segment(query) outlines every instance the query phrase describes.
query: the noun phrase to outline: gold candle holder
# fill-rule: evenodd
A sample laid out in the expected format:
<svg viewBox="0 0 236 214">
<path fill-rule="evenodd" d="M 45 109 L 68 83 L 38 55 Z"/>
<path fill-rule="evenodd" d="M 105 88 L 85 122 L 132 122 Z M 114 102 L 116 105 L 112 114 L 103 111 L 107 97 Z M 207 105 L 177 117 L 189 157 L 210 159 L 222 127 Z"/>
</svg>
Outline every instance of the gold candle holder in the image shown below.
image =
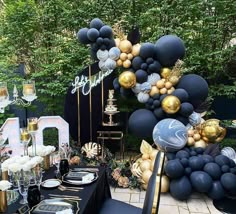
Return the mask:
<svg viewBox="0 0 236 214">
<path fill-rule="evenodd" d="M 37 131 L 38 127 L 38 123 L 36 122 L 29 122 L 27 128 L 29 132 L 36 131 Z"/>
<path fill-rule="evenodd" d="M 50 166 L 50 155 L 46 155 L 45 157 L 44 155 L 44 163 L 43 161 L 44 165 L 43 167 L 44 169 L 45 170 L 49 170 Z"/>
<path fill-rule="evenodd" d="M 5 213 L 7 209 L 7 196 L 6 191 L 0 191 L 0 211 L 1 213 Z"/>
<path fill-rule="evenodd" d="M 23 82 L 23 94 L 25 97 L 30 96 L 34 96 L 36 94 L 35 85 L 35 81 L 31 80 L 27 80 Z"/>
<path fill-rule="evenodd" d="M 2 180 L 8 180 L 9 176 L 8 178 L 8 171 L 2 171 Z"/>
</svg>

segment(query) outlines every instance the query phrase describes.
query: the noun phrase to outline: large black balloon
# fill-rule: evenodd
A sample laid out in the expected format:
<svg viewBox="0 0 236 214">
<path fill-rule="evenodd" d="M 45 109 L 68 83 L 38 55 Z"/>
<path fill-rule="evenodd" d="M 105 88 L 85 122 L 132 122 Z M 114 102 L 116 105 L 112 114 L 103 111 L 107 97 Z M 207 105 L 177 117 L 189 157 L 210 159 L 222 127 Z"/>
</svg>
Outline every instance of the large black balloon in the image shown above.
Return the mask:
<svg viewBox="0 0 236 214">
<path fill-rule="evenodd" d="M 201 170 L 202 169 L 204 165 L 204 162 L 202 158 L 203 157 L 199 157 L 193 156 L 189 158 L 189 165 L 193 171 Z"/>
<path fill-rule="evenodd" d="M 184 200 L 188 199 L 192 192 L 192 188 L 191 184 L 189 180 L 186 176 L 184 176 L 178 179 L 175 179 L 170 182 L 170 192 L 173 197 L 179 200 Z"/>
<path fill-rule="evenodd" d="M 153 57 L 155 54 L 155 45 L 151 43 L 143 43 L 141 46 L 139 55 L 144 59 L 150 58 L 154 58 Z"/>
<path fill-rule="evenodd" d="M 166 67 L 174 66 L 174 65 L 178 59 L 182 59 L 184 57 L 185 53 L 185 47 L 183 42 L 179 37 L 172 35 L 165 35 L 158 39 L 155 45 L 156 47 L 156 55 L 163 67 L 164 66 L 168 66 Z"/>
<path fill-rule="evenodd" d="M 231 193 L 236 195 L 236 175 L 235 175 L 231 173 L 226 173 L 222 175 L 221 178 L 221 183 L 226 190 Z"/>
<path fill-rule="evenodd" d="M 106 25 L 102 26 L 104 27 L 101 27 L 100 31 L 99 29 L 100 35 L 101 37 L 106 38 L 112 38 L 113 33 L 112 32 L 112 28 L 110 26 Z"/>
<path fill-rule="evenodd" d="M 158 121 L 152 111 L 145 109 L 139 109 L 132 113 L 132 114 L 129 119 L 128 123 L 130 132 L 137 136 L 138 137 L 143 138 L 147 137 L 151 137 L 154 127 L 157 123 Z"/>
<path fill-rule="evenodd" d="M 194 74 L 190 74 L 182 76 L 176 88 L 178 89 L 181 88 L 186 90 L 189 96 L 189 100 L 190 102 L 195 108 L 205 101 L 208 95 L 208 85 L 205 79 L 204 80 L 201 76 Z"/>
<path fill-rule="evenodd" d="M 87 35 L 88 39 L 92 42 L 95 42 L 96 40 L 99 36 L 99 31 L 97 29 L 93 28 L 92 28 L 88 30 Z"/>
<path fill-rule="evenodd" d="M 195 191 L 202 192 L 208 192 L 210 189 L 212 185 L 212 179 L 206 172 L 200 171 L 197 171 L 193 172 L 190 176 L 190 178 L 192 186 L 197 190 Z"/>
<path fill-rule="evenodd" d="M 203 170 L 207 173 L 212 177 L 212 179 L 216 180 L 220 178 L 222 173 L 221 174 L 221 170 L 218 164 L 214 163 L 208 163 L 204 166 Z"/>
<path fill-rule="evenodd" d="M 141 64 L 144 62 L 143 59 L 139 56 L 135 57 L 132 61 L 132 68 L 135 70 L 137 70 L 141 68 Z"/>
<path fill-rule="evenodd" d="M 174 92 L 172 92 L 172 95 L 176 96 L 181 102 L 181 103 L 189 101 L 188 100 L 189 96 L 186 90 L 185 90 L 181 88 L 174 90 Z"/>
<path fill-rule="evenodd" d="M 229 158 L 223 155 L 219 155 L 215 157 L 215 162 L 219 165 L 221 166 L 226 165 L 230 165 L 230 161 Z"/>
<path fill-rule="evenodd" d="M 100 30 L 100 28 L 105 24 L 98 18 L 94 18 L 90 23 L 90 28 L 97 28 L 95 29 Z"/>
<path fill-rule="evenodd" d="M 77 37 L 80 43 L 85 44 L 89 44 L 91 41 L 88 39 L 87 34 L 87 33 L 89 29 L 87 28 L 83 28 L 79 30 L 77 34 Z"/>
<path fill-rule="evenodd" d="M 139 69 L 139 71 L 138 69 L 135 73 L 137 82 L 140 83 L 146 82 L 148 77 L 147 71 L 146 73 L 144 70 Z"/>
<path fill-rule="evenodd" d="M 212 187 L 210 189 L 208 193 L 208 196 L 212 199 L 217 200 L 221 199 L 225 196 L 225 192 L 223 187 L 220 182 L 221 181 L 213 181 Z"/>
<path fill-rule="evenodd" d="M 180 114 L 185 117 L 189 117 L 193 112 L 194 108 L 193 108 L 192 104 L 188 103 L 189 102 L 184 102 L 183 104 L 182 102 L 179 112 Z"/>
<path fill-rule="evenodd" d="M 176 160 L 171 160 L 167 162 L 165 169 L 165 171 L 168 176 L 169 177 L 175 179 L 173 178 L 178 178 L 184 175 L 184 169 L 182 165 L 179 160 L 175 159 Z"/>
</svg>

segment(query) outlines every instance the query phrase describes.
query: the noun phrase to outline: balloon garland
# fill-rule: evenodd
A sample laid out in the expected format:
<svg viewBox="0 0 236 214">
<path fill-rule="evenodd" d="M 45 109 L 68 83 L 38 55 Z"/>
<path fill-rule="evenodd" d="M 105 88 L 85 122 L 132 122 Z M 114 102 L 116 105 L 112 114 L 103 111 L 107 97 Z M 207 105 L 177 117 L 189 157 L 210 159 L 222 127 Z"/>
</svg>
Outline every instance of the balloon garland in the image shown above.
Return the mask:
<svg viewBox="0 0 236 214">
<path fill-rule="evenodd" d="M 214 146 L 223 139 L 226 133 L 225 128 L 221 127 L 218 120 L 212 119 L 205 121 L 202 119 L 201 114 L 204 110 L 200 108 L 206 101 L 208 94 L 208 84 L 205 79 L 198 75 L 194 74 L 190 74 L 184 75 L 183 59 L 185 54 L 185 48 L 184 43 L 178 36 L 172 35 L 166 35 L 159 38 L 155 44 L 148 42 L 139 44 L 140 33 L 136 29 L 127 36 L 122 31 L 118 26 L 113 29 L 106 25 L 99 19 L 96 18 L 90 22 L 89 28 L 82 28 L 77 35 L 78 40 L 83 44 L 90 44 L 92 56 L 95 60 L 98 60 L 99 66 L 102 71 L 114 70 L 118 66 L 122 72 L 113 82 L 114 89 L 120 91 L 122 96 L 136 96 L 138 101 L 143 104 L 143 108 L 135 111 L 131 114 L 128 122 L 129 130 L 137 136 L 143 138 L 152 136 L 155 143 L 159 150 L 166 151 L 168 161 L 165 167 L 165 172 L 166 176 L 163 176 L 163 192 L 170 190 L 171 195 L 177 199 L 184 200 L 190 196 L 193 190 L 206 194 L 213 199 L 218 199 L 222 198 L 227 194 L 236 195 L 236 152 L 230 148 L 223 149 L 221 153 L 216 149 L 211 151 Z M 142 158 L 138 159 L 132 166 L 131 170 L 133 175 L 139 178 L 145 189 L 152 172 L 153 161 L 157 152 L 151 146 L 146 143 L 142 143 L 141 148 Z M 116 34 L 117 38 L 113 39 Z"/>
</svg>

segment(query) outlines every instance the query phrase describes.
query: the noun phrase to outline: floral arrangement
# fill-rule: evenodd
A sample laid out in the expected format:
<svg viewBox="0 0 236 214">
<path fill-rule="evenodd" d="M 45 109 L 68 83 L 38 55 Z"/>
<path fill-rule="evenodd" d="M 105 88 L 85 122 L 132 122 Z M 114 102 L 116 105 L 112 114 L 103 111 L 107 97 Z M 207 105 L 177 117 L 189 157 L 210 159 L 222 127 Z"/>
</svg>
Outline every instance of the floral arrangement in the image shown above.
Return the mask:
<svg viewBox="0 0 236 214">
<path fill-rule="evenodd" d="M 1 191 L 5 191 L 11 188 L 12 184 L 8 181 L 4 180 L 1 180 L 0 183 L 0 189 Z"/>
<path fill-rule="evenodd" d="M 23 169 L 24 171 L 28 171 L 33 168 L 37 165 L 42 163 L 43 159 L 43 158 L 39 156 L 34 156 L 36 157 L 31 158 L 28 156 L 21 156 L 23 157 L 18 156 L 14 156 L 4 161 L 1 165 L 2 171 L 7 171 L 9 170 L 13 172 L 17 172 Z"/>
<path fill-rule="evenodd" d="M 37 145 L 36 150 L 36 155 L 43 157 L 48 155 L 55 151 L 56 147 L 55 149 L 55 146 L 49 146 L 51 145 L 46 146 L 42 145 Z M 32 155 L 32 150 L 33 152 L 32 147 L 31 145 L 29 148 L 28 146 L 28 153 L 31 157 Z"/>
</svg>

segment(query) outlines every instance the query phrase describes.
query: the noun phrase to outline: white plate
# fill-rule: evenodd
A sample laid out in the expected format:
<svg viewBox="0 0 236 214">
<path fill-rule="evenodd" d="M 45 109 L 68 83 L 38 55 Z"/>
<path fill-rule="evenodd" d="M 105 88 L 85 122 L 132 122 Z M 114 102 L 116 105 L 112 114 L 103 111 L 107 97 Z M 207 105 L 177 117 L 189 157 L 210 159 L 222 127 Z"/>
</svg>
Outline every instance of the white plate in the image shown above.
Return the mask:
<svg viewBox="0 0 236 214">
<path fill-rule="evenodd" d="M 45 188 L 54 188 L 58 187 L 61 183 L 61 181 L 57 179 L 47 179 L 49 180 L 45 180 L 45 181 L 41 183 L 41 186 Z"/>
</svg>

